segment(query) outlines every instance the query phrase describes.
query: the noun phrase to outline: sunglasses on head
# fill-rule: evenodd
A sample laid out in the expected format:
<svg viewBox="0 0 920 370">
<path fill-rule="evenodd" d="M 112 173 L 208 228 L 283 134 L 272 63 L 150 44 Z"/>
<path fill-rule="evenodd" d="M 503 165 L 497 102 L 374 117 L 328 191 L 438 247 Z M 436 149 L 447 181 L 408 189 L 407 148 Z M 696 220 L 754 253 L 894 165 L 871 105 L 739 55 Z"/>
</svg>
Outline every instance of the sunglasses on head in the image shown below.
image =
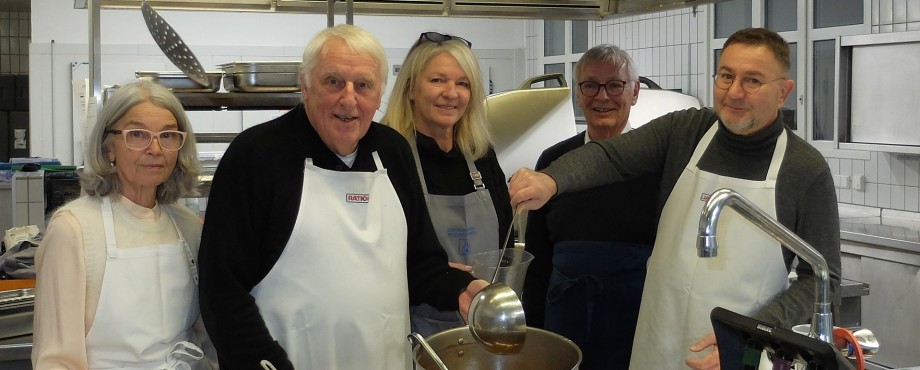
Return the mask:
<svg viewBox="0 0 920 370">
<path fill-rule="evenodd" d="M 437 32 L 424 32 L 420 34 L 419 41 L 415 44 L 417 45 L 424 40 L 434 43 L 442 43 L 446 41 L 452 40 L 456 40 L 460 41 L 464 43 L 470 48 L 472 47 L 472 43 L 464 38 L 456 36 L 442 34 Z"/>
</svg>

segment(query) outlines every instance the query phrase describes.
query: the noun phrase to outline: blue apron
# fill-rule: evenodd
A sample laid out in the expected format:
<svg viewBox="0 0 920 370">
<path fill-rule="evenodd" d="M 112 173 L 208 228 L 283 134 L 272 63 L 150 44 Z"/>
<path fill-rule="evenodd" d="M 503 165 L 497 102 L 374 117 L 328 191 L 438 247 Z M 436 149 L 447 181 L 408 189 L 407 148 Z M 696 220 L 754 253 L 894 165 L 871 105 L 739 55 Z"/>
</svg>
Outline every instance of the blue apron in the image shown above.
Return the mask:
<svg viewBox="0 0 920 370">
<path fill-rule="evenodd" d="M 545 329 L 559 334 L 574 341 L 583 352 L 583 361 L 579 369 L 620 369 L 628 366 L 646 272 L 646 263 L 653 249 L 649 246 L 638 244 L 594 241 L 566 241 L 554 243 L 553 270 L 550 276 L 546 302 Z"/>
</svg>

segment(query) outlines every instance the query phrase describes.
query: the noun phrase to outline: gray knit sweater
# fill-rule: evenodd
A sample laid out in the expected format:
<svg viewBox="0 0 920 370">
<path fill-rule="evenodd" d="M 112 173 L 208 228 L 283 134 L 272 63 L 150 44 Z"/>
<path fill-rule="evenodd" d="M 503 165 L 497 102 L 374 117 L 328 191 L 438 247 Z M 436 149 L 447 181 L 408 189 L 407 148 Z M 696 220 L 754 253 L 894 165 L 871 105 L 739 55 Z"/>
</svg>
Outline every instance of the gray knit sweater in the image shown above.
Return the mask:
<svg viewBox="0 0 920 370">
<path fill-rule="evenodd" d="M 716 113 L 708 108 L 672 112 L 628 133 L 605 141 L 589 143 L 561 157 L 543 171 L 555 179 L 559 193 L 581 190 L 652 173 L 660 174 L 662 178 L 659 197 L 659 214 L 698 143 L 709 128 L 719 120 Z M 789 133 L 785 158 L 779 172 L 776 187 L 777 220 L 812 246 L 825 257 L 830 273 L 831 296 L 835 304 L 839 304 L 840 271 L 841 267 L 837 202 L 831 174 L 825 160 L 818 151 L 794 134 Z M 697 164 L 700 169 L 720 175 L 751 180 L 765 180 L 777 138 L 786 133 L 780 116 L 771 126 L 750 136 L 737 136 L 720 124 L 711 144 Z M 816 278 L 810 266 L 804 262 L 797 265 L 798 280 L 755 315 L 756 319 L 786 328 L 809 321 L 814 308 Z M 796 256 L 784 248 L 786 267 L 790 269 Z"/>
</svg>

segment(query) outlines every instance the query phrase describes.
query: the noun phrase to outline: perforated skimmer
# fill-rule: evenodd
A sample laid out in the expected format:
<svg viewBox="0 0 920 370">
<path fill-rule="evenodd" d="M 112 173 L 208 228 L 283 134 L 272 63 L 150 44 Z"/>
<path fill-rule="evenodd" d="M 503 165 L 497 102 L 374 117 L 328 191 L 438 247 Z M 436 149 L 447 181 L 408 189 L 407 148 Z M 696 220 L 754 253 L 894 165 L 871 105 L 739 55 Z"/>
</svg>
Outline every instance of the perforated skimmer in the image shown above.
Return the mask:
<svg viewBox="0 0 920 370">
<path fill-rule="evenodd" d="M 142 13 L 146 24 L 154 40 L 170 61 L 190 78 L 197 83 L 203 86 L 209 86 L 209 80 L 204 70 L 196 57 L 175 31 L 145 0 L 141 5 Z"/>
</svg>

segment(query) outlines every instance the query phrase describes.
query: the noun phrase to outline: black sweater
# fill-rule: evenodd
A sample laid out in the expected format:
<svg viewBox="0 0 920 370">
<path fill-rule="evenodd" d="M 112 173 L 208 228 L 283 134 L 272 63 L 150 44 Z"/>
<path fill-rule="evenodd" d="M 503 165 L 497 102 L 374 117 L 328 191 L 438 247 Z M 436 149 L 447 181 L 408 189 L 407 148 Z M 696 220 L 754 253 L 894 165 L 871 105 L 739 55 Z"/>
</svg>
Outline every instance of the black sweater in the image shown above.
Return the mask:
<svg viewBox="0 0 920 370">
<path fill-rule="evenodd" d="M 658 219 L 657 199 L 659 191 L 660 177 L 654 174 L 643 176 L 631 181 L 612 183 L 588 189 L 558 195 L 540 209 L 530 212 L 527 219 L 526 238 L 526 250 L 535 256 L 528 269 L 524 287 L 523 302 L 529 325 L 542 328 L 544 323 L 546 295 L 550 276 L 553 268 L 552 261 L 555 243 L 565 241 L 595 241 L 628 243 L 645 245 L 651 248 L 655 241 Z M 535 167 L 537 171 L 544 169 L 561 156 L 584 145 L 586 132 L 582 132 L 550 147 L 541 154 Z"/>
<path fill-rule="evenodd" d="M 458 294 L 474 279 L 469 274 L 449 267 L 446 256 L 434 233 L 423 197 L 411 151 L 405 139 L 389 127 L 374 122 L 359 143 L 355 162 L 350 168 L 325 146 L 309 121 L 302 105 L 298 106 L 282 116 L 244 131 L 235 138 L 220 161 L 210 192 L 200 251 L 200 300 L 202 317 L 217 351 L 223 369 L 255 369 L 261 359 L 267 359 L 280 369 L 292 367 L 285 351 L 270 335 L 250 292 L 272 269 L 288 241 L 299 209 L 305 158 L 312 158 L 314 165 L 328 170 L 371 172 L 377 170 L 371 152 L 378 153 L 403 207 L 408 227 L 407 259 L 410 303 L 427 303 L 442 309 L 457 309 Z M 316 248 L 340 248 L 344 246 L 317 245 Z"/>
</svg>

